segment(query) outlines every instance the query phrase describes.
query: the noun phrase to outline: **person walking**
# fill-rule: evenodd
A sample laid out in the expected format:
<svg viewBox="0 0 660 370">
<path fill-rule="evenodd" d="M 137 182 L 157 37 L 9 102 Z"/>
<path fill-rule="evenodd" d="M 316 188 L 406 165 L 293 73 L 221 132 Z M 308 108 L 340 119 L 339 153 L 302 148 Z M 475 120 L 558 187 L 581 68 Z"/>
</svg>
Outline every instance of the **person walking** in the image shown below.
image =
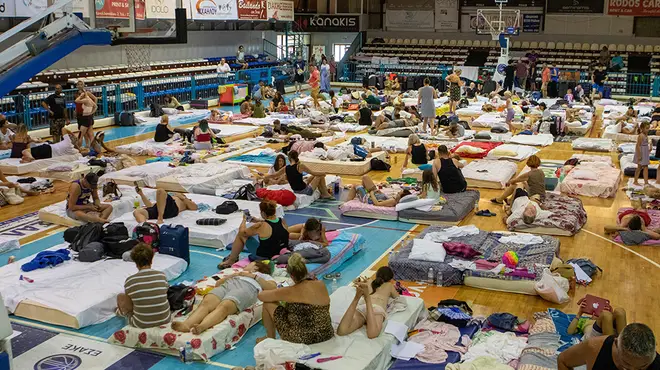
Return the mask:
<svg viewBox="0 0 660 370">
<path fill-rule="evenodd" d="M 516 66 L 516 76 L 519 88 L 523 90 L 527 90 L 526 87 L 527 80 L 529 72 L 529 66 L 525 60 L 521 58 L 518 62 Z"/>
<path fill-rule="evenodd" d="M 425 78 L 423 87 L 419 89 L 418 96 L 418 104 L 420 107 L 421 114 L 423 121 L 423 132 L 427 132 L 427 125 L 430 126 L 431 134 L 434 135 L 435 133 L 435 126 L 434 121 L 436 116 L 435 111 L 434 99 L 437 99 L 437 94 L 434 88 L 430 86 L 430 82 L 429 78 Z"/>
<path fill-rule="evenodd" d="M 42 107 L 47 111 L 50 122 L 50 134 L 52 137 L 52 141 L 56 143 L 62 140 L 62 128 L 70 123 L 67 108 L 65 95 L 64 97 L 62 86 L 59 84 L 55 86 L 55 92 L 42 101 Z"/>
<path fill-rule="evenodd" d="M 506 91 L 513 91 L 514 81 L 516 68 L 513 60 L 509 60 L 509 64 L 504 68 L 505 79 L 504 80 L 503 89 Z"/>
<path fill-rule="evenodd" d="M 330 85 L 330 66 L 327 59 L 323 59 L 322 62 L 320 69 L 321 84 L 320 91 L 325 92 L 329 92 L 331 88 Z"/>
<path fill-rule="evenodd" d="M 305 63 L 300 55 L 298 55 L 297 59 L 294 63 L 293 68 L 294 66 L 294 81 L 296 94 L 300 94 L 302 90 L 301 86 L 304 82 Z"/>
<path fill-rule="evenodd" d="M 455 113 L 457 105 L 461 98 L 461 87 L 464 83 L 460 78 L 462 71 L 455 67 L 453 73 L 446 77 L 445 81 L 449 83 L 450 102 L 449 100 L 450 108 L 450 113 Z"/>
</svg>

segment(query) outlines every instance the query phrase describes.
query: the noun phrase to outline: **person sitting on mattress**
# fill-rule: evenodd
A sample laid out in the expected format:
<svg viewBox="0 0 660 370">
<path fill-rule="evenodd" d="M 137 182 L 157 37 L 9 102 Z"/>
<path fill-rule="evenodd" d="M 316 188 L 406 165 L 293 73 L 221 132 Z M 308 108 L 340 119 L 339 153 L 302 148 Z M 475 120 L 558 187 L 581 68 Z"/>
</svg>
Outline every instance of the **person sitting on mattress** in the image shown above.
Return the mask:
<svg viewBox="0 0 660 370">
<path fill-rule="evenodd" d="M 258 294 L 258 299 L 263 302 L 262 322 L 266 330 L 266 336 L 257 339 L 257 343 L 269 338 L 275 339 L 278 332 L 281 340 L 309 345 L 324 342 L 333 338 L 335 334 L 330 313 L 330 298 L 325 283 L 308 276 L 308 271 L 303 258 L 297 253 L 293 253 L 288 261 L 287 271 L 296 285 L 272 290 L 265 290 Z"/>
<path fill-rule="evenodd" d="M 197 150 L 209 150 L 213 148 L 212 140 L 217 139 L 214 133 L 209 127 L 208 121 L 205 119 L 199 120 L 199 126 L 195 127 L 193 132 L 194 142 L 194 148 Z"/>
<path fill-rule="evenodd" d="M 262 260 L 269 260 L 288 247 L 289 239 L 289 234 L 288 227 L 283 218 L 278 217 L 276 213 L 277 207 L 277 203 L 263 199 L 259 206 L 260 212 L 262 219 L 254 218 L 250 218 L 251 226 L 247 228 L 246 224 L 248 220 L 245 215 L 239 228 L 237 236 L 231 246 L 231 252 L 217 268 L 221 270 L 230 267 L 238 261 L 240 254 L 243 250 L 248 238 L 258 236 L 259 240 L 259 245 L 255 254 L 251 254 L 249 257 L 251 261 Z"/>
<path fill-rule="evenodd" d="M 10 158 L 22 158 L 24 150 L 28 149 L 31 143 L 41 143 L 42 141 L 37 138 L 33 138 L 28 134 L 28 130 L 26 124 L 19 124 L 16 131 L 15 135 L 12 136 L 11 141 L 11 151 Z"/>
<path fill-rule="evenodd" d="M 113 209 L 112 205 L 101 203 L 97 192 L 98 178 L 97 174 L 93 173 L 88 173 L 80 180 L 76 180 L 71 183 L 67 197 L 66 210 L 67 216 L 75 220 L 86 222 L 97 222 L 106 223 Z"/>
<path fill-rule="evenodd" d="M 169 124 L 169 119 L 168 115 L 162 115 L 160 122 L 156 127 L 154 135 L 154 142 L 165 142 L 172 138 L 175 133 Z"/>
<path fill-rule="evenodd" d="M 400 295 L 392 282 L 394 277 L 393 271 L 387 266 L 382 266 L 377 271 L 373 280 L 369 284 L 367 279 L 363 278 L 359 278 L 353 283 L 356 287 L 356 293 L 344 316 L 343 316 L 337 329 L 337 335 L 342 336 L 348 335 L 356 331 L 366 325 L 367 336 L 370 340 L 376 338 L 380 335 L 384 322 L 387 317 L 387 309 L 390 298 L 395 299 Z"/>
<path fill-rule="evenodd" d="M 383 207 L 395 207 L 403 197 L 411 195 L 410 191 L 404 190 L 399 193 L 392 198 L 380 191 L 373 181 L 368 175 L 363 175 L 361 186 L 353 185 L 350 189 L 348 194 L 347 201 L 353 200 L 357 197 L 363 203 Z"/>
<path fill-rule="evenodd" d="M 444 145 L 440 145 L 437 149 L 437 155 L 433 162 L 433 172 L 437 174 L 443 193 L 457 193 L 467 191 L 467 183 L 462 173 L 461 169 L 465 166 L 459 161 L 460 157 L 450 155 L 448 148 Z"/>
<path fill-rule="evenodd" d="M 448 137 L 453 138 L 459 138 L 465 136 L 465 128 L 463 125 L 459 124 L 456 122 L 451 122 L 450 125 L 445 128 L 441 129 Z"/>
<path fill-rule="evenodd" d="M 525 183 L 518 183 L 513 196 L 511 207 L 505 206 L 505 223 L 509 224 L 515 220 L 522 219 L 524 224 L 529 225 L 548 219 L 553 213 L 542 209 L 539 198 L 538 196 L 531 197 L 525 188 Z"/>
<path fill-rule="evenodd" d="M 164 106 L 167 108 L 172 108 L 176 109 L 180 111 L 184 111 L 185 110 L 183 106 L 181 105 L 177 99 L 169 94 L 166 94 L 163 99 Z"/>
<path fill-rule="evenodd" d="M 316 190 L 319 190 L 322 199 L 334 199 L 334 197 L 330 194 L 326 185 L 325 173 L 317 172 L 312 170 L 304 164 L 300 163 L 298 152 L 291 150 L 288 154 L 290 164 L 272 174 L 264 176 L 264 182 L 268 179 L 274 178 L 285 175 L 290 186 L 295 194 L 313 195 Z M 302 173 L 306 173 L 312 175 L 305 180 Z"/>
<path fill-rule="evenodd" d="M 286 166 L 286 156 L 283 154 L 278 154 L 276 157 L 272 167 L 270 167 L 268 171 L 268 176 L 275 173 Z M 284 185 L 288 183 L 285 174 L 265 180 L 264 183 L 265 186 L 274 185 Z M 259 175 L 263 175 L 260 172 Z"/>
<path fill-rule="evenodd" d="M 513 178 L 506 183 L 506 187 L 503 193 L 499 197 L 491 199 L 491 202 L 497 204 L 501 204 L 511 196 L 515 191 L 519 184 L 521 184 L 530 197 L 537 197 L 542 202 L 545 198 L 545 173 L 540 169 L 541 161 L 539 157 L 535 155 L 531 155 L 528 159 L 526 164 L 531 170 Z"/>
<path fill-rule="evenodd" d="M 310 218 L 303 224 L 299 224 L 293 225 L 288 228 L 290 240 L 296 240 L 315 243 L 324 246 L 330 245 L 326 237 L 326 229 L 319 219 L 314 218 Z"/>
<path fill-rule="evenodd" d="M 367 101 L 362 101 L 359 105 L 359 110 L 355 114 L 355 119 L 359 125 L 366 126 L 372 126 L 373 122 L 373 113 L 369 107 Z"/>
<path fill-rule="evenodd" d="M 135 190 L 144 203 L 145 207 L 137 209 L 132 213 L 139 224 L 151 220 L 157 220 L 157 224 L 163 224 L 165 219 L 170 219 L 178 216 L 180 212 L 188 210 L 194 211 L 198 209 L 198 205 L 181 193 L 174 193 L 171 195 L 163 189 L 157 189 L 156 196 L 156 204 L 153 204 L 150 199 L 145 196 L 141 188 L 136 186 Z"/>
<path fill-rule="evenodd" d="M 250 263 L 240 272 L 222 278 L 216 282 L 215 288 L 205 295 L 200 305 L 183 321 L 172 321 L 172 327 L 175 331 L 199 335 L 208 329 L 223 322 L 228 316 L 238 314 L 255 305 L 258 301 L 257 297 L 260 292 L 277 288 L 275 281 L 270 275 L 271 271 L 269 264 L 259 261 Z"/>
<path fill-rule="evenodd" d="M 261 100 L 260 99 L 256 99 L 255 103 L 253 106 L 252 117 L 255 118 L 265 118 L 266 116 L 265 108 Z"/>
<path fill-rule="evenodd" d="M 253 107 L 251 103 L 252 98 L 248 95 L 243 102 L 240 106 L 240 113 L 249 117 L 252 116 L 253 111 Z"/>
<path fill-rule="evenodd" d="M 432 169 L 425 169 L 422 174 L 422 182 L 421 191 L 419 195 L 419 199 L 435 199 L 439 200 L 441 196 L 441 189 L 439 184 L 438 179 L 435 175 Z"/>
<path fill-rule="evenodd" d="M 418 135 L 412 133 L 408 138 L 408 147 L 406 151 L 406 155 L 403 162 L 402 170 L 407 168 L 409 159 L 410 158 L 412 164 L 419 166 L 427 165 L 429 160 L 430 160 L 429 156 L 428 151 L 425 146 L 421 141 Z"/>
<path fill-rule="evenodd" d="M 617 215 L 617 226 L 611 226 L 609 225 L 604 227 L 605 234 L 613 237 L 620 236 L 626 245 L 638 245 L 650 240 L 660 240 L 660 229 L 648 229 L 652 221 L 650 215 L 643 209 L 629 209 Z"/>
<path fill-rule="evenodd" d="M 21 144 L 19 141 L 14 141 L 11 154 L 11 158 L 21 158 L 21 163 L 28 163 L 40 159 L 45 159 L 54 158 L 67 155 L 74 155 L 79 154 L 77 143 L 77 137 L 72 133 L 63 127 L 61 131 L 62 140 L 58 143 L 50 144 L 46 143 L 39 145 L 28 147 L 26 143 L 35 142 L 42 142 L 31 139 L 27 133 L 27 129 L 20 126 L 26 127 L 22 124 L 19 126 L 15 140 L 27 140 Z M 23 148 L 19 157 L 17 152 Z M 19 131 L 24 133 L 19 136 Z M 27 137 L 27 139 L 20 139 L 20 137 L 24 138 Z"/>
<path fill-rule="evenodd" d="M 597 316 L 582 317 L 587 309 L 587 304 L 586 300 L 582 300 L 578 312 L 569 325 L 567 329 L 567 334 L 572 335 L 583 333 L 583 340 L 604 336 L 616 335 L 620 334 L 627 324 L 626 311 L 622 308 L 617 308 L 612 311 L 604 310 Z"/>
<path fill-rule="evenodd" d="M 130 252 L 131 259 L 135 264 L 138 270 L 136 274 L 129 276 L 126 280 L 124 286 L 124 293 L 120 293 L 117 297 L 117 313 L 127 318 L 129 325 L 139 328 L 152 328 L 168 324 L 171 320 L 170 306 L 167 296 L 169 284 L 163 272 L 152 269 L 154 254 L 152 247 L 143 243 L 138 243 Z"/>
<path fill-rule="evenodd" d="M 4 115 L 0 114 L 0 150 L 6 150 L 12 148 L 12 138 L 14 137 L 14 133 L 9 127 L 9 123 Z"/>
</svg>

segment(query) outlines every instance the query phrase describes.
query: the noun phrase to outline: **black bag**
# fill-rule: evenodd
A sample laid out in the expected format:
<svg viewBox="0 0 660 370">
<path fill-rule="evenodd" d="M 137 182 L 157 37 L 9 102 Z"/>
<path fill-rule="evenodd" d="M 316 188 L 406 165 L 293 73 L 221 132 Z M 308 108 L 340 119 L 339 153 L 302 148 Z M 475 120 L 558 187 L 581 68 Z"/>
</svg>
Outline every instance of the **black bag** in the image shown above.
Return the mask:
<svg viewBox="0 0 660 370">
<path fill-rule="evenodd" d="M 162 108 L 159 104 L 155 103 L 151 103 L 150 108 L 150 117 L 159 117 L 164 115 L 164 112 Z"/>
<path fill-rule="evenodd" d="M 115 223 L 109 223 L 106 227 L 105 225 L 103 238 L 105 238 L 111 236 L 120 236 L 126 238 L 130 237 L 129 236 L 128 230 L 126 226 L 125 226 L 123 222 L 117 222 Z"/>
<path fill-rule="evenodd" d="M 88 165 L 91 166 L 96 166 L 100 167 L 105 168 L 107 167 L 107 163 L 105 161 L 98 159 L 91 159 L 88 161 Z"/>
<path fill-rule="evenodd" d="M 72 243 L 75 239 L 79 233 L 81 226 L 77 226 L 75 227 L 71 227 L 64 231 L 63 236 L 65 241 L 69 243 Z"/>
<path fill-rule="evenodd" d="M 371 170 L 384 171 L 390 171 L 391 165 L 377 158 L 372 158 L 370 162 Z"/>
<path fill-rule="evenodd" d="M 100 240 L 103 245 L 105 252 L 108 258 L 114 258 L 121 259 L 124 253 L 133 249 L 138 243 L 138 241 L 130 238 L 126 235 L 109 235 Z"/>
<path fill-rule="evenodd" d="M 136 126 L 135 117 L 133 112 L 127 112 L 123 111 L 121 112 L 115 112 L 114 117 L 115 124 L 119 126 Z"/>
<path fill-rule="evenodd" d="M 223 214 L 224 215 L 233 213 L 239 210 L 239 208 L 236 202 L 228 200 L 229 201 L 225 201 L 221 204 L 216 207 L 215 212 L 219 214 Z"/>
<path fill-rule="evenodd" d="M 84 247 L 93 242 L 98 242 L 103 236 L 103 223 L 88 223 L 81 226 L 79 231 L 75 238 L 71 243 L 69 247 L 72 250 L 76 252 L 80 252 Z"/>
<path fill-rule="evenodd" d="M 458 106 L 459 109 L 466 108 L 469 106 L 469 101 L 465 98 L 464 98 L 460 100 Z"/>
<path fill-rule="evenodd" d="M 247 184 L 242 186 L 237 190 L 237 191 L 234 196 L 233 199 L 245 200 L 252 201 L 261 199 L 256 195 L 256 190 L 253 184 Z"/>
<path fill-rule="evenodd" d="M 443 115 L 439 117 L 438 124 L 440 126 L 449 126 L 449 118 L 445 115 Z"/>
<path fill-rule="evenodd" d="M 78 257 L 78 261 L 83 262 L 95 262 L 100 260 L 104 258 L 104 245 L 100 242 L 92 242 L 82 248 L 79 252 Z"/>
<path fill-rule="evenodd" d="M 169 302 L 171 311 L 175 311 L 187 308 L 191 308 L 194 304 L 195 296 L 195 289 L 191 287 L 181 284 L 176 285 L 168 287 L 167 296 L 168 302 Z"/>
<path fill-rule="evenodd" d="M 285 95 L 286 94 L 285 89 L 285 84 L 284 80 L 280 79 L 281 80 L 276 80 L 274 86 L 275 84 L 275 89 L 283 95 Z"/>
<path fill-rule="evenodd" d="M 104 184 L 102 189 L 103 197 L 105 197 L 110 194 L 112 194 L 118 197 L 121 197 L 122 195 L 121 191 L 118 188 L 118 186 L 114 180 L 110 180 Z"/>
</svg>

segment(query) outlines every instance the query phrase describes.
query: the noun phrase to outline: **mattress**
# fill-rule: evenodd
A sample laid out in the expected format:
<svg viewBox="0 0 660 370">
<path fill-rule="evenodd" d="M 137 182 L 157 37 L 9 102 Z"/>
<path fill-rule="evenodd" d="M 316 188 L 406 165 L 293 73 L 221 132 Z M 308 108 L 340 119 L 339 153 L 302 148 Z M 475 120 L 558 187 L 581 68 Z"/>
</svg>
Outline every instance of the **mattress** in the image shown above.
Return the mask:
<svg viewBox="0 0 660 370">
<path fill-rule="evenodd" d="M 306 362 L 309 366 L 319 369 L 383 370 L 388 368 L 393 360 L 390 354 L 391 347 L 398 341 L 390 334 L 382 333 L 377 338 L 367 339 L 366 328 L 362 327 L 352 334 L 345 336 L 336 336 L 329 341 L 307 346 L 303 346 L 279 340 L 269 339 L 255 346 L 255 357 L 258 365 L 262 358 L 260 354 L 265 352 L 264 348 L 269 346 L 271 354 L 280 358 L 282 353 L 294 351 L 301 349 L 306 353 L 312 353 L 321 352 L 323 357 L 336 356 L 342 356 L 342 358 L 332 361 L 321 363 L 317 363 L 314 359 Z M 355 287 L 344 286 L 336 290 L 331 296 L 330 311 L 333 327 L 337 327 L 355 295 Z M 410 328 L 414 327 L 419 317 L 425 309 L 423 300 L 415 297 L 402 297 L 407 307 L 404 311 L 391 314 L 388 319 L 402 324 Z M 285 357 L 284 360 L 296 360 L 296 358 L 290 358 Z"/>
<path fill-rule="evenodd" d="M 190 165 L 176 168 L 176 171 L 172 175 L 160 178 L 156 180 L 156 188 L 162 189 L 169 191 L 202 194 L 215 195 L 217 188 L 223 184 L 238 179 L 250 179 L 251 175 L 250 170 L 245 166 L 220 162 L 216 163 L 203 163 Z"/>
<path fill-rule="evenodd" d="M 580 135 L 586 135 L 593 125 L 593 121 L 591 120 L 581 120 L 583 121 L 578 121 L 570 122 L 566 124 L 567 132 L 570 133 Z"/>
<path fill-rule="evenodd" d="M 121 185 L 134 186 L 136 181 L 143 180 L 147 187 L 155 188 L 158 179 L 164 177 L 174 174 L 177 168 L 175 167 L 171 167 L 169 162 L 164 162 L 154 162 L 122 169 L 121 170 L 105 174 L 99 178 L 100 185 L 111 180 Z"/>
<path fill-rule="evenodd" d="M 273 122 L 277 119 L 283 124 L 293 125 L 300 126 L 308 126 L 312 124 L 309 118 L 298 118 L 293 115 L 280 115 L 276 117 L 270 116 L 263 118 L 256 118 L 250 117 L 234 120 L 234 124 L 240 124 L 260 126 L 264 126 L 273 125 Z"/>
<path fill-rule="evenodd" d="M 39 269 L 29 272 L 29 276 L 34 281 L 28 284 L 18 278 L 25 273 L 20 268 L 23 264 L 32 260 L 33 255 L 0 268 L 0 292 L 9 311 L 18 316 L 62 326 L 81 328 L 107 321 L 115 316 L 116 296 L 124 291 L 124 281 L 138 271 L 134 264 L 118 259 L 111 259 L 88 263 L 69 260 L 53 268 Z M 160 254 L 156 254 L 151 268 L 163 272 L 170 281 L 183 274 L 188 264 L 181 258 Z M 68 247 L 67 242 L 47 249 L 54 250 Z"/>
<path fill-rule="evenodd" d="M 486 157 L 489 152 L 503 143 L 500 142 L 462 142 L 452 149 L 451 150 L 452 153 L 455 153 L 464 158 L 482 158 Z M 470 147 L 479 149 L 484 150 L 478 153 L 462 152 L 466 149 L 458 150 L 464 147 Z"/>
<path fill-rule="evenodd" d="M 452 194 L 441 194 L 447 201 L 440 210 L 427 211 L 423 211 L 416 209 L 407 209 L 398 212 L 399 221 L 417 224 L 434 225 L 457 225 L 473 211 L 475 202 L 479 202 L 480 194 L 478 190 L 468 190 L 464 192 Z"/>
<path fill-rule="evenodd" d="M 34 172 L 38 172 L 54 164 L 62 162 L 73 162 L 83 157 L 79 153 L 74 155 L 66 155 L 53 158 L 36 160 L 28 163 L 20 163 L 21 159 L 19 158 L 9 158 L 0 160 L 0 171 L 6 175 L 11 174 L 19 175 Z"/>
<path fill-rule="evenodd" d="M 476 130 L 465 130 L 464 135 L 460 137 L 451 137 L 447 135 L 441 130 L 437 135 L 433 136 L 426 134 L 420 134 L 419 137 L 425 140 L 438 141 L 458 141 L 458 142 L 471 139 L 476 134 Z"/>
<path fill-rule="evenodd" d="M 340 231 L 339 235 L 333 239 L 327 248 L 330 253 L 331 257 L 329 261 L 323 264 L 313 263 L 308 263 L 307 268 L 310 274 L 320 278 L 324 275 L 338 270 L 344 262 L 346 262 L 356 254 L 361 251 L 365 244 L 366 240 L 362 235 L 358 234 L 350 233 L 346 231 Z"/>
<path fill-rule="evenodd" d="M 522 161 L 539 152 L 539 149 L 525 145 L 509 144 L 504 144 L 490 151 L 486 157 L 486 159 L 499 160 L 507 160 Z M 515 155 L 510 154 L 505 152 L 515 153 Z"/>
<path fill-rule="evenodd" d="M 194 154 L 193 157 L 198 162 L 212 163 L 224 161 L 229 158 L 249 152 L 257 148 L 261 148 L 265 146 L 266 142 L 251 138 L 231 142 L 219 148 L 209 151 L 201 152 L 201 153 L 198 159 Z"/>
<path fill-rule="evenodd" d="M 536 234 L 555 235 L 571 236 L 575 234 L 583 227 L 587 220 L 587 214 L 580 199 L 548 192 L 543 203 L 543 209 L 553 212 L 549 218 L 544 220 L 536 220 L 535 223 L 529 225 L 522 222 L 522 219 L 507 220 L 507 226 L 509 230 Z"/>
<path fill-rule="evenodd" d="M 364 203 L 357 199 L 353 199 L 344 203 L 340 207 L 341 212 L 345 216 L 364 218 L 387 220 L 398 220 L 398 215 L 394 207 L 380 207 Z"/>
<path fill-rule="evenodd" d="M 140 207 L 144 206 L 143 202 L 132 186 L 118 185 L 122 195 L 120 199 L 110 201 L 102 200 L 103 203 L 109 203 L 114 208 L 108 220 L 112 221 L 127 213 L 132 213 L 135 208 L 135 203 L 139 201 Z M 41 208 L 38 213 L 38 217 L 42 221 L 58 225 L 69 227 L 78 226 L 83 224 L 83 222 L 68 217 L 66 213 L 66 200 Z M 153 202 L 155 199 L 156 189 L 143 189 L 143 193 Z"/>
<path fill-rule="evenodd" d="M 208 205 L 209 210 L 203 211 L 183 211 L 176 217 L 164 220 L 166 224 L 175 225 L 181 225 L 189 228 L 189 236 L 191 245 L 203 246 L 216 248 L 225 247 L 234 241 L 243 218 L 243 212 L 237 212 L 227 215 L 221 215 L 214 212 L 216 207 L 229 199 L 215 196 L 196 194 L 187 194 L 186 196 L 198 205 L 202 203 Z M 253 215 L 260 215 L 259 202 L 240 200 L 234 200 L 237 204 L 240 210 L 247 210 Z M 127 213 L 114 220 L 116 222 L 123 222 L 130 231 L 138 224 L 132 213 Z M 228 220 L 220 226 L 205 226 L 197 225 L 196 221 L 203 218 L 220 218 Z M 277 210 L 278 217 L 283 217 L 284 213 L 282 207 L 278 205 Z"/>
<path fill-rule="evenodd" d="M 573 154 L 571 158 L 576 158 L 578 159 L 580 163 L 591 163 L 589 162 L 605 163 L 611 166 L 611 167 L 615 166 L 613 164 L 612 157 L 608 155 L 602 155 L 580 154 Z"/>
<path fill-rule="evenodd" d="M 308 207 L 315 201 L 320 198 L 320 193 L 317 189 L 312 195 L 300 194 L 295 194 L 296 198 L 294 204 L 290 206 L 284 207 L 284 210 L 292 210 L 304 208 Z M 284 185 L 271 185 L 266 188 L 269 190 L 288 190 L 293 192 L 291 187 L 288 183 Z M 336 182 L 341 180 L 339 177 L 332 175 L 326 175 L 325 178 L 327 187 Z M 226 187 L 220 186 L 219 189 L 222 189 L 220 194 L 226 194 L 233 193 L 239 189 L 237 188 L 233 188 L 228 192 Z M 218 190 L 216 188 L 216 195 L 219 194 Z"/>
<path fill-rule="evenodd" d="M 369 130 L 369 126 L 361 125 L 357 123 L 337 122 L 331 122 L 328 127 L 328 129 L 333 131 L 350 132 L 356 133 Z"/>
<path fill-rule="evenodd" d="M 461 170 L 465 179 L 467 180 L 468 187 L 475 187 L 497 189 L 502 189 L 505 185 L 517 172 L 517 165 L 511 162 L 485 159 L 471 162 Z"/>
<path fill-rule="evenodd" d="M 377 158 L 384 161 L 386 157 L 386 152 L 373 152 L 370 157 L 363 161 L 349 161 L 323 160 L 306 157 L 301 157 L 299 161 L 315 171 L 327 174 L 346 175 L 351 175 L 360 176 L 368 173 L 371 169 L 371 165 L 370 161 L 375 158 Z"/>
<path fill-rule="evenodd" d="M 480 139 L 476 137 L 471 141 L 474 141 L 498 142 L 507 142 L 512 138 L 512 134 L 510 132 L 502 133 L 496 133 L 485 131 L 478 131 L 478 133 L 483 133 L 485 132 L 489 134 L 490 138 L 488 139 Z"/>
<path fill-rule="evenodd" d="M 660 226 L 660 210 L 648 209 L 646 211 L 651 218 L 651 222 L 646 228 L 650 230 L 657 230 Z M 653 246 L 660 245 L 660 240 L 655 240 L 651 239 L 644 242 L 640 245 L 651 245 Z M 625 244 L 624 243 L 620 235 L 617 235 L 613 240 L 618 243 Z M 628 207 L 618 209 L 617 216 L 623 212 L 633 209 Z"/>
<path fill-rule="evenodd" d="M 616 194 L 621 177 L 621 172 L 619 169 L 612 167 L 605 163 L 594 162 L 590 163 L 582 163 L 578 165 L 566 175 L 564 179 L 560 184 L 560 191 L 568 194 L 607 198 L 612 197 Z M 578 178 L 577 174 L 585 171 L 589 171 L 594 177 L 590 179 Z"/>
<path fill-rule="evenodd" d="M 620 163 L 620 167 L 623 172 L 625 176 L 633 177 L 637 168 L 637 164 L 633 162 L 634 154 L 624 154 L 619 157 Z M 657 172 L 659 166 L 658 161 L 651 161 L 648 170 L 650 180 L 651 179 L 656 178 Z M 642 177 L 642 173 L 640 171 L 640 177 Z"/>
<path fill-rule="evenodd" d="M 644 187 L 650 186 L 656 188 L 660 187 L 653 179 L 650 179 L 649 185 L 643 185 L 643 178 L 640 174 L 639 185 L 635 185 L 633 182 L 633 178 L 629 178 L 623 189 L 628 197 L 632 200 L 639 200 L 645 202 L 653 202 L 655 199 L 646 195 L 644 192 Z"/>
<path fill-rule="evenodd" d="M 616 113 L 623 114 L 627 112 L 629 105 L 603 105 L 603 116 L 605 119 L 608 114 Z M 639 116 L 648 115 L 652 113 L 655 107 L 654 106 L 638 105 L 634 105 L 633 108 L 637 112 Z"/>
<path fill-rule="evenodd" d="M 516 135 L 511 138 L 508 142 L 514 144 L 528 145 L 537 146 L 547 146 L 551 145 L 554 141 L 553 135 L 548 134 L 539 134 L 535 135 Z"/>
<path fill-rule="evenodd" d="M 214 124 L 209 124 L 209 128 L 221 131 L 215 133 L 215 137 L 219 137 L 224 139 L 231 138 L 241 139 L 251 135 L 254 136 L 259 133 L 259 128 L 254 126 L 238 125 Z"/>
<path fill-rule="evenodd" d="M 611 139 L 595 138 L 576 138 L 572 143 L 572 148 L 575 150 L 600 151 L 607 152 L 611 151 L 613 147 L 613 142 Z"/>
<path fill-rule="evenodd" d="M 636 142 L 638 135 L 636 134 L 625 134 L 620 132 L 621 130 L 620 124 L 614 124 L 605 127 L 603 131 L 602 138 L 612 139 L 613 141 L 620 142 Z M 649 135 L 649 138 L 656 141 L 660 139 L 660 136 L 656 135 Z"/>
<path fill-rule="evenodd" d="M 501 112 L 491 112 L 489 113 L 484 113 L 479 116 L 473 120 L 470 124 L 473 127 L 484 127 L 491 128 L 497 126 L 501 126 L 506 127 L 506 120 L 504 116 L 503 116 Z"/>
<path fill-rule="evenodd" d="M 39 171 L 38 175 L 41 177 L 60 180 L 67 182 L 70 182 L 81 179 L 84 175 L 90 172 L 97 172 L 102 169 L 100 166 L 91 166 L 82 164 L 75 169 L 71 171 L 51 171 L 45 170 Z"/>
</svg>

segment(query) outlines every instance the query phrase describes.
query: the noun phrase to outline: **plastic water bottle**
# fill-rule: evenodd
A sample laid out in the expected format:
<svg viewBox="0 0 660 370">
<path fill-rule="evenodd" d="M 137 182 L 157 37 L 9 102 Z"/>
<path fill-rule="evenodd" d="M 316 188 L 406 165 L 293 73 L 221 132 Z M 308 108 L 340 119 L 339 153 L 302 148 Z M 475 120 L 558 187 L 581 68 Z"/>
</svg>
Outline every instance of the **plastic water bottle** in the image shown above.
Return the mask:
<svg viewBox="0 0 660 370">
<path fill-rule="evenodd" d="M 333 278 L 331 285 L 331 292 L 335 292 L 338 288 L 338 283 L 337 278 Z"/>
<path fill-rule="evenodd" d="M 193 362 L 193 350 L 192 346 L 190 342 L 186 342 L 184 353 L 184 359 L 186 364 L 192 364 Z"/>
<path fill-rule="evenodd" d="M 438 272 L 436 276 L 436 280 L 435 282 L 436 286 L 443 286 L 443 275 L 442 271 L 438 271 Z"/>
<path fill-rule="evenodd" d="M 435 282 L 435 276 L 434 271 L 432 267 L 430 267 L 428 271 L 428 283 L 430 284 L 434 284 Z"/>
<path fill-rule="evenodd" d="M 479 211 L 479 200 L 476 200 L 474 204 L 474 211 L 475 213 Z"/>
</svg>

